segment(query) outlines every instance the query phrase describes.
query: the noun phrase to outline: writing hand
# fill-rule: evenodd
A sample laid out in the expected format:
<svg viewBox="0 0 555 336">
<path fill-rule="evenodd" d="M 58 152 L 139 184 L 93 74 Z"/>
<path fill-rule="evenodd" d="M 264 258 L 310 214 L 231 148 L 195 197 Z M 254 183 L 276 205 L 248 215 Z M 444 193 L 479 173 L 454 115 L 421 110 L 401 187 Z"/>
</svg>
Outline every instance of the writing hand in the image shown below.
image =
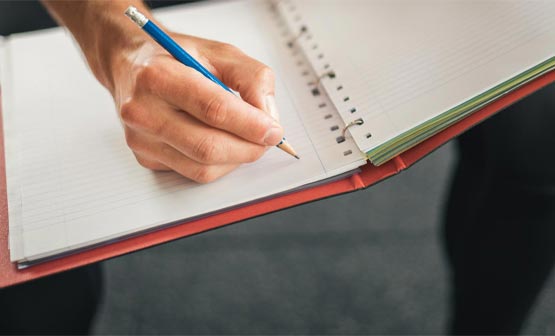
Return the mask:
<svg viewBox="0 0 555 336">
<path fill-rule="evenodd" d="M 244 101 L 234 96 L 203 76 L 195 70 L 180 63 L 155 43 L 148 41 L 130 53 L 115 66 L 114 95 L 124 127 L 127 144 L 133 151 L 140 164 L 150 169 L 161 170 L 171 169 L 198 182 L 210 182 L 232 170 L 242 163 L 255 161 L 263 155 L 267 146 L 276 145 L 281 140 L 283 131 L 276 121 L 277 117 L 274 99 L 274 81 L 272 70 L 230 45 L 183 35 L 173 34 L 173 38 L 213 73 L 231 88 L 240 92 Z"/>
<path fill-rule="evenodd" d="M 80 45 L 94 74 L 113 96 L 124 128 L 126 141 L 140 164 L 153 170 L 173 170 L 197 182 L 206 183 L 221 177 L 243 163 L 255 161 L 263 155 L 267 147 L 281 142 L 283 130 L 276 121 L 277 117 L 274 95 L 274 79 L 272 71 L 268 67 L 246 55 L 231 45 L 180 34 L 170 34 L 178 43 L 209 70 L 227 85 L 241 94 L 242 99 L 236 97 L 194 70 L 177 61 L 123 15 L 127 6 L 133 5 L 143 12 L 149 12 L 139 0 L 119 1 L 101 1 L 42 0 L 45 5 L 60 23 L 68 27 Z"/>
</svg>

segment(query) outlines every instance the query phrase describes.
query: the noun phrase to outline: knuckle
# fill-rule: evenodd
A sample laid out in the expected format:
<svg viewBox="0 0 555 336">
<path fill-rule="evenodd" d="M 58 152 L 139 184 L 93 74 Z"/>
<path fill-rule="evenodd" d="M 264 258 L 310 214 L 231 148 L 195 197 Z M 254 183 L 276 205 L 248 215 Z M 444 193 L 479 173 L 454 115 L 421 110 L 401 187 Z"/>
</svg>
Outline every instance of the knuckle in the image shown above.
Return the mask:
<svg viewBox="0 0 555 336">
<path fill-rule="evenodd" d="M 133 119 L 135 115 L 136 111 L 134 104 L 130 102 L 125 102 L 120 108 L 120 115 L 121 119 L 125 122 L 127 122 Z"/>
<path fill-rule="evenodd" d="M 139 125 L 143 123 L 144 116 L 144 112 L 142 108 L 137 104 L 131 101 L 123 104 L 120 109 L 120 114 L 121 118 L 126 124 L 135 125 Z"/>
<path fill-rule="evenodd" d="M 139 155 L 135 154 L 135 157 L 138 163 L 143 167 L 148 169 L 155 170 L 159 169 L 158 165 L 153 161 L 151 160 L 149 160 Z"/>
<path fill-rule="evenodd" d="M 126 128 L 125 133 L 125 139 L 127 146 L 135 152 L 136 152 L 140 151 L 141 147 L 140 142 L 137 137 L 136 133 Z"/>
<path fill-rule="evenodd" d="M 206 163 L 210 163 L 214 162 L 217 158 L 218 149 L 217 147 L 217 143 L 213 137 L 204 137 L 194 146 L 193 153 L 194 157 L 201 162 Z"/>
<path fill-rule="evenodd" d="M 167 88 L 168 84 L 167 79 L 171 72 L 170 62 L 163 58 L 155 58 L 150 60 L 136 69 L 135 80 L 135 91 L 138 93 L 151 93 L 162 92 Z"/>
<path fill-rule="evenodd" d="M 228 108 L 226 103 L 220 98 L 214 97 L 209 100 L 204 107 L 204 115 L 207 123 L 211 124 L 210 125 L 218 127 L 224 125 L 227 119 Z"/>
<path fill-rule="evenodd" d="M 203 166 L 199 168 L 198 168 L 194 174 L 192 178 L 194 181 L 202 184 L 209 183 L 215 181 L 218 177 L 214 170 L 211 167 L 207 166 Z"/>
<path fill-rule="evenodd" d="M 239 50 L 239 49 L 233 45 L 232 44 L 224 43 L 220 43 L 218 47 L 220 53 L 229 54 L 234 54 L 240 51 Z"/>
<path fill-rule="evenodd" d="M 155 85 L 155 84 L 158 80 L 159 76 L 159 72 L 156 68 L 156 65 L 152 63 L 148 63 L 140 67 L 137 71 L 136 77 L 136 81 L 142 85 L 143 86 Z"/>
<path fill-rule="evenodd" d="M 256 71 L 254 75 L 254 77 L 257 82 L 268 83 L 273 83 L 275 79 L 275 76 L 273 70 L 269 67 L 265 65 L 261 65 Z"/>
</svg>

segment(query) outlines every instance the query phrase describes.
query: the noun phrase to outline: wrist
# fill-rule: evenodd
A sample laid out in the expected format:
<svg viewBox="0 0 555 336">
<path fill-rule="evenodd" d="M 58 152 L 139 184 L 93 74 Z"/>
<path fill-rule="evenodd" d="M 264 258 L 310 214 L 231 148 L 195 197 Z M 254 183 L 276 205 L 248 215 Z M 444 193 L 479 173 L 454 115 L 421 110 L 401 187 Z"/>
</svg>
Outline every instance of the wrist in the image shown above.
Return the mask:
<svg viewBox="0 0 555 336">
<path fill-rule="evenodd" d="M 116 71 L 124 71 L 128 70 L 126 64 L 130 64 L 134 61 L 136 51 L 148 41 L 147 36 L 136 26 L 124 17 L 118 19 L 128 21 L 128 22 L 105 24 L 96 32 L 92 40 L 91 48 L 81 46 L 93 73 L 103 85 L 113 92 L 114 88 L 114 84 L 118 75 Z"/>
<path fill-rule="evenodd" d="M 91 9 L 88 13 L 89 26 L 97 28 L 89 31 L 88 35 L 83 39 L 84 43 L 80 43 L 82 49 L 93 73 L 101 83 L 113 93 L 118 71 L 129 71 L 127 64 L 131 64 L 135 57 L 136 51 L 149 40 L 147 35 L 124 15 L 127 4 L 124 6 L 113 6 L 113 10 L 106 12 Z M 144 6 L 142 11 L 148 11 Z"/>
<path fill-rule="evenodd" d="M 78 43 L 95 77 L 114 94 L 114 71 L 128 59 L 133 50 L 137 50 L 148 38 L 135 24 L 125 17 L 124 11 L 130 4 L 148 13 L 148 9 L 140 0 L 116 1 L 92 0 L 88 1 L 56 0 L 41 0 L 58 23 L 68 28 Z"/>
</svg>

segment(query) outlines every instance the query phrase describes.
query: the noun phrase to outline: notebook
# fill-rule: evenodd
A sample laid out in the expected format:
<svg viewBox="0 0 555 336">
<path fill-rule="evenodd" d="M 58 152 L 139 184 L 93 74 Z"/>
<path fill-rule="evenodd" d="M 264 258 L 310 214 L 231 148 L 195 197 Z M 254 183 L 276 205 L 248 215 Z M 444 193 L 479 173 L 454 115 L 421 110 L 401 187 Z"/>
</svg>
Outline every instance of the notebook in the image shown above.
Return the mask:
<svg viewBox="0 0 555 336">
<path fill-rule="evenodd" d="M 344 178 L 370 166 L 379 166 L 426 139 L 551 70 L 555 65 L 555 45 L 547 43 L 555 38 L 554 5 L 550 2 L 487 1 L 483 2 L 447 1 L 272 1 L 240 0 L 183 6 L 158 11 L 155 16 L 170 29 L 234 44 L 250 55 L 271 66 L 276 74 L 276 97 L 287 138 L 295 147 L 302 159 L 296 160 L 276 149 L 270 149 L 264 157 L 255 163 L 244 165 L 216 182 L 200 185 L 171 172 L 153 172 L 139 166 L 126 145 L 112 99 L 90 73 L 69 34 L 61 28 L 11 36 L 0 43 L 0 71 L 9 226 L 10 260 L 21 268 L 180 223 L 193 221 Z"/>
</svg>

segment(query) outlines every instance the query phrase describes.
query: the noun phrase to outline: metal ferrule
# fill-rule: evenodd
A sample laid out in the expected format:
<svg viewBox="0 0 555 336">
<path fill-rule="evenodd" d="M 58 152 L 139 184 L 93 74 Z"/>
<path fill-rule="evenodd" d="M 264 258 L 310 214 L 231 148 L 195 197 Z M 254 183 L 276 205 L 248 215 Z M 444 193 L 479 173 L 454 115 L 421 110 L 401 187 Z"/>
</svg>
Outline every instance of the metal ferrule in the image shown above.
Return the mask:
<svg viewBox="0 0 555 336">
<path fill-rule="evenodd" d="M 149 21 L 147 17 L 143 14 L 136 8 L 133 6 L 129 6 L 125 12 L 126 17 L 127 16 L 139 26 L 142 27 Z"/>
</svg>

